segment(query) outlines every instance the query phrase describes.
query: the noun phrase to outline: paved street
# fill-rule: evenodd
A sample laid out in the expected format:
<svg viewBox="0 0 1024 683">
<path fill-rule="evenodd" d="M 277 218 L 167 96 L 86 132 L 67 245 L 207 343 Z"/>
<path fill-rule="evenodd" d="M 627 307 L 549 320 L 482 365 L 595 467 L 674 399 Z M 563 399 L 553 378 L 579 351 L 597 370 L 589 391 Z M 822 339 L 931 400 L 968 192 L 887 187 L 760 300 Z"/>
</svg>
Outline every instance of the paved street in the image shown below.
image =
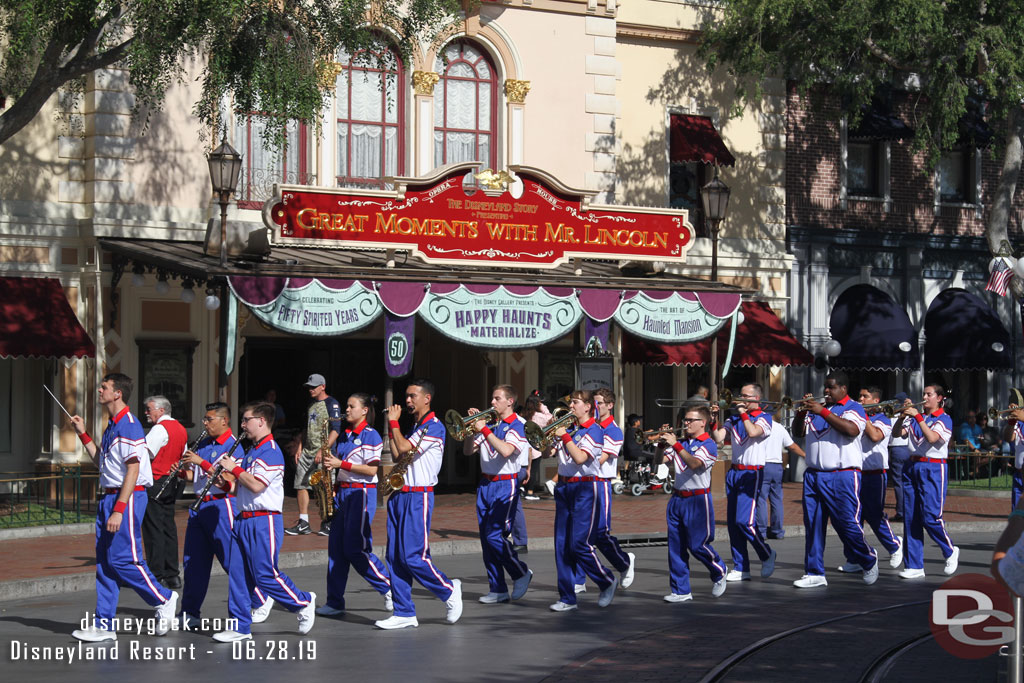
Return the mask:
<svg viewBox="0 0 1024 683">
<path fill-rule="evenodd" d="M 279 682 L 283 676 L 399 681 L 609 681 L 700 680 L 735 653 L 767 637 L 835 617 L 845 618 L 791 635 L 759 651 L 717 680 L 742 681 L 802 680 L 857 681 L 874 659 L 898 643 L 928 632 L 928 602 L 932 590 L 944 581 L 938 549 L 926 544 L 926 580 L 913 582 L 899 580 L 884 560 L 878 584 L 866 588 L 858 577 L 829 572 L 826 589 L 796 590 L 790 583 L 802 574 L 803 537 L 774 542 L 780 556 L 774 577 L 731 585 L 722 599 L 712 599 L 706 571 L 695 566 L 694 601 L 670 606 L 660 599 L 668 590 L 665 546 L 633 548 L 638 557 L 637 581 L 605 610 L 596 606 L 597 591 L 592 585 L 575 613 L 552 613 L 546 607 L 556 599 L 552 552 L 533 551 L 525 557 L 537 574 L 531 590 L 520 603 L 482 606 L 475 599 L 487 589 L 483 568 L 477 554 L 437 557 L 441 570 L 464 581 L 465 614 L 455 626 L 444 623 L 444 605 L 421 590 L 415 593 L 420 627 L 387 633 L 372 628 L 372 621 L 386 616 L 381 599 L 359 577 L 349 581 L 348 612 L 342 619 L 318 619 L 309 637 L 298 637 L 294 615 L 276 610 L 265 624 L 255 626 L 253 648 L 216 644 L 204 634 L 173 632 L 164 638 L 120 632 L 115 661 L 25 661 L 13 658 L 29 648 L 79 648 L 69 634 L 95 603 L 91 590 L 0 603 L 0 631 L 6 680 L 32 681 L 70 675 L 78 682 L 147 676 L 196 682 L 234 680 Z M 997 658 L 975 661 L 955 659 L 928 640 L 895 663 L 886 681 L 987 681 L 996 679 Z M 986 571 L 996 533 L 955 533 L 954 539 L 962 549 L 959 574 Z M 287 571 L 302 589 L 316 591 L 323 604 L 324 567 L 308 566 Z M 213 579 L 204 617 L 217 617 L 226 614 L 226 579 L 219 575 Z M 133 593 L 123 591 L 118 617 L 149 618 L 153 612 Z M 826 555 L 830 568 L 842 562 L 840 543 L 830 536 Z M 184 654 L 185 661 L 157 661 L 156 655 Z M 83 651 L 113 651 L 111 644 L 84 646 Z M 716 547 L 721 554 L 727 547 L 720 528 Z M 159 647 L 149 654 L 134 648 Z M 266 661 L 281 656 L 287 661 Z"/>
</svg>

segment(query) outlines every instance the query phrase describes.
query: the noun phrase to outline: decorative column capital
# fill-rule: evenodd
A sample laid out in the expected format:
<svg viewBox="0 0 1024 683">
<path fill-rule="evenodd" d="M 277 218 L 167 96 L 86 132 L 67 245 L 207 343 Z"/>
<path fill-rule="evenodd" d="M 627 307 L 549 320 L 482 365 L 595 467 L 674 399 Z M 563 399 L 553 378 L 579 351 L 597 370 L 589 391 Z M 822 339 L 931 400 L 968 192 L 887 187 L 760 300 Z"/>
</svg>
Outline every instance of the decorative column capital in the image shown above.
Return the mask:
<svg viewBox="0 0 1024 683">
<path fill-rule="evenodd" d="M 518 104 L 524 104 L 526 96 L 530 89 L 530 81 L 507 79 L 504 83 L 504 90 L 507 97 L 511 103 Z"/>
<path fill-rule="evenodd" d="M 432 96 L 435 86 L 440 78 L 439 74 L 431 71 L 415 71 L 412 75 L 412 80 L 414 91 L 416 95 Z"/>
<path fill-rule="evenodd" d="M 326 89 L 334 90 L 336 86 L 336 79 L 345 67 L 339 62 L 332 61 L 322 63 L 319 69 L 319 75 L 321 86 Z"/>
</svg>

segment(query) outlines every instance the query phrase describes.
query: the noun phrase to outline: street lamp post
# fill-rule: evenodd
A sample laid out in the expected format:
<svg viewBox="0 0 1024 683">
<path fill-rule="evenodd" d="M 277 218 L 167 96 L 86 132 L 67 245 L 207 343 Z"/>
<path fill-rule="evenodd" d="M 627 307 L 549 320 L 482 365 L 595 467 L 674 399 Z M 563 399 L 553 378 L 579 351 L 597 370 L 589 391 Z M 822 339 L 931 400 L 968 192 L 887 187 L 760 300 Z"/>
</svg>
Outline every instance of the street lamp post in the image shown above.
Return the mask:
<svg viewBox="0 0 1024 683">
<path fill-rule="evenodd" d="M 730 195 L 730 188 L 718 178 L 717 166 L 712 180 L 701 188 L 701 194 L 704 211 L 704 217 L 710 228 L 712 241 L 711 282 L 717 282 L 718 274 L 718 245 L 720 224 L 725 219 Z M 713 406 L 718 402 L 718 362 L 717 358 L 718 336 L 717 331 L 712 339 L 711 350 L 710 399 Z"/>
<path fill-rule="evenodd" d="M 227 141 L 225 136 L 220 146 L 208 155 L 208 163 L 214 192 L 217 196 L 221 209 L 220 265 L 225 268 L 227 264 L 227 244 L 226 230 L 227 208 L 231 198 L 236 189 L 242 163 L 242 157 Z"/>
</svg>

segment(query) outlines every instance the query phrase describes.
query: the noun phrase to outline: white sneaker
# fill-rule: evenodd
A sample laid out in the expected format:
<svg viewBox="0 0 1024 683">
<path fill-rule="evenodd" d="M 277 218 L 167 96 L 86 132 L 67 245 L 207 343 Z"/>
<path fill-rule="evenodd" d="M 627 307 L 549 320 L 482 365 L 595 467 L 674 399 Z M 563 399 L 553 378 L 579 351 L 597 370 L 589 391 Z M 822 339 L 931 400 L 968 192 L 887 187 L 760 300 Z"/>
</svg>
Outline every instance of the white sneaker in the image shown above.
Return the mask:
<svg viewBox="0 0 1024 683">
<path fill-rule="evenodd" d="M 574 592 L 577 594 L 583 593 L 587 592 L 586 584 L 575 584 L 574 588 Z"/>
<path fill-rule="evenodd" d="M 743 572 L 734 569 L 729 571 L 725 578 L 726 581 L 731 582 L 735 582 L 745 580 L 750 580 L 751 576 L 749 571 Z"/>
<path fill-rule="evenodd" d="M 670 603 L 680 603 L 692 600 L 692 593 L 683 594 L 679 594 L 671 593 L 670 594 L 663 596 L 663 601 Z"/>
<path fill-rule="evenodd" d="M 260 607 L 253 609 L 251 615 L 252 623 L 262 623 L 266 621 L 270 614 L 275 603 L 275 600 L 271 597 L 267 597 L 266 601 Z"/>
<path fill-rule="evenodd" d="M 827 587 L 827 581 L 825 577 L 820 575 L 812 575 L 806 574 L 800 579 L 794 581 L 794 586 L 800 588 Z"/>
<path fill-rule="evenodd" d="M 577 609 L 577 604 L 569 604 L 559 601 L 549 606 L 550 610 L 558 612 L 565 612 L 575 610 Z"/>
<path fill-rule="evenodd" d="M 216 633 L 211 637 L 216 641 L 226 643 L 245 640 L 252 640 L 252 634 L 245 634 L 232 630 L 227 630 Z"/>
<path fill-rule="evenodd" d="M 556 485 L 553 480 L 547 480 L 544 485 L 549 494 L 553 496 L 554 494 Z"/>
<path fill-rule="evenodd" d="M 485 604 L 506 603 L 510 601 L 509 593 L 501 593 L 489 592 L 489 593 L 479 598 L 479 602 Z"/>
<path fill-rule="evenodd" d="M 627 553 L 629 560 L 629 566 L 621 574 L 620 586 L 624 589 L 629 587 L 634 582 L 635 568 L 635 553 Z"/>
<path fill-rule="evenodd" d="M 712 592 L 712 596 L 716 598 L 720 596 L 725 593 L 727 586 L 727 582 L 724 576 L 723 578 L 713 584 Z"/>
<path fill-rule="evenodd" d="M 525 574 L 514 582 L 513 589 L 511 595 L 511 600 L 517 600 L 523 597 L 526 593 L 529 587 L 533 577 L 533 571 L 528 569 Z"/>
<path fill-rule="evenodd" d="M 393 615 L 385 619 L 374 622 L 375 627 L 386 630 L 391 630 L 418 627 L 418 621 L 415 616 L 407 617 Z"/>
<path fill-rule="evenodd" d="M 890 554 L 889 565 L 891 568 L 895 568 L 899 567 L 903 560 L 904 553 L 903 552 L 903 538 L 898 536 L 897 537 L 898 548 Z"/>
<path fill-rule="evenodd" d="M 849 561 L 838 567 L 838 571 L 845 573 L 859 573 L 864 571 L 863 567 L 856 563 Z"/>
<path fill-rule="evenodd" d="M 959 547 L 954 546 L 952 554 L 945 560 L 944 573 L 946 575 L 951 575 L 955 573 L 958 567 L 958 560 L 960 552 Z"/>
<path fill-rule="evenodd" d="M 309 633 L 313 626 L 315 621 L 316 611 L 316 593 L 310 592 L 310 596 L 308 604 L 299 611 L 297 615 L 298 627 L 299 634 L 305 634 Z"/>
<path fill-rule="evenodd" d="M 877 560 L 871 569 L 864 569 L 863 580 L 866 585 L 872 585 L 877 581 L 879 573 L 879 562 Z"/>
<path fill-rule="evenodd" d="M 761 574 L 761 578 L 769 578 L 774 572 L 777 553 L 775 549 L 771 549 L 769 557 L 762 563 Z"/>
<path fill-rule="evenodd" d="M 344 609 L 339 609 L 326 604 L 322 606 L 315 609 L 315 613 L 320 616 L 336 616 L 343 615 L 345 611 Z"/>
<path fill-rule="evenodd" d="M 913 568 L 906 568 L 899 572 L 900 578 L 906 579 L 910 579 L 925 578 L 925 572 L 923 568 L 911 569 Z"/>
<path fill-rule="evenodd" d="M 618 585 L 618 578 L 613 578 L 610 584 L 604 589 L 600 591 L 598 602 L 598 607 L 607 607 L 612 603 L 616 589 Z"/>
<path fill-rule="evenodd" d="M 99 628 L 94 625 L 84 629 L 78 629 L 72 632 L 72 636 L 80 641 L 91 642 L 116 641 L 117 632 Z"/>
<path fill-rule="evenodd" d="M 385 605 L 385 610 L 394 612 L 394 607 L 393 596 L 392 591 L 388 590 L 384 595 Z"/>
<path fill-rule="evenodd" d="M 162 604 L 157 607 L 155 616 L 156 622 L 154 634 L 161 637 L 171 630 L 174 623 L 177 605 L 179 596 L 177 592 L 172 591 L 170 598 Z"/>
<path fill-rule="evenodd" d="M 461 616 L 463 608 L 461 580 L 457 579 L 452 579 L 453 588 L 453 592 L 445 604 L 447 609 L 446 618 L 447 622 L 453 624 L 457 622 Z"/>
</svg>

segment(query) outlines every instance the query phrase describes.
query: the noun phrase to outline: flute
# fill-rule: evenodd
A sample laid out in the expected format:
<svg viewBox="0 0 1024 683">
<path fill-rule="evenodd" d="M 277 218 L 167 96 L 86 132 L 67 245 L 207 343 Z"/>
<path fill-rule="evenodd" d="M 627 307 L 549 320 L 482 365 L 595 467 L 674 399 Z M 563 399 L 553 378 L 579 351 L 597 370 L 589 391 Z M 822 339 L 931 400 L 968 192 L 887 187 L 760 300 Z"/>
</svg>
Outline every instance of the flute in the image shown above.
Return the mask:
<svg viewBox="0 0 1024 683">
<path fill-rule="evenodd" d="M 196 501 L 190 506 L 192 511 L 197 512 L 207 494 L 212 487 L 216 478 L 224 471 L 223 465 L 218 464 L 209 471 L 208 475 L 208 479 L 204 487 L 198 495 Z M 225 457 L 231 457 L 236 448 L 241 444 L 241 439 L 237 439 L 227 454 L 220 459 L 221 461 Z"/>
<path fill-rule="evenodd" d="M 187 461 L 179 459 L 169 470 L 161 487 L 156 496 L 158 498 L 162 497 L 172 482 L 176 479 L 178 474 L 184 466 Z M 208 434 L 207 430 L 204 428 L 199 435 L 190 446 L 185 450 L 194 452 L 198 445 Z"/>
</svg>

